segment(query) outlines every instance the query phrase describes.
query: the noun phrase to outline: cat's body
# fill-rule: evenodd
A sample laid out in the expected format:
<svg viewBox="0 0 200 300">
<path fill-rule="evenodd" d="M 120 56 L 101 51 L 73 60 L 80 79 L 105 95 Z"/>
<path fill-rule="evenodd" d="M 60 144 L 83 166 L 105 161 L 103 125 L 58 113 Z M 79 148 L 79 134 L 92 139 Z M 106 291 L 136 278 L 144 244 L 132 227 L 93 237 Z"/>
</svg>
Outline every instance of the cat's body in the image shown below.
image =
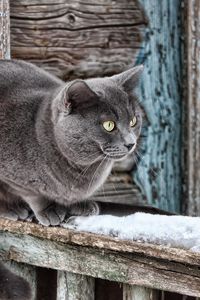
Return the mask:
<svg viewBox="0 0 200 300">
<path fill-rule="evenodd" d="M 0 215 L 10 218 L 6 203 L 18 196 L 32 209 L 37 219 L 44 225 L 58 225 L 65 217 L 64 209 L 57 204 L 67 207 L 89 197 L 103 184 L 110 172 L 114 161 L 125 157 L 134 150 L 141 127 L 141 112 L 133 95 L 132 90 L 141 68 L 135 68 L 110 78 L 101 78 L 65 83 L 35 66 L 21 61 L 0 61 L 0 188 L 7 191 L 8 195 L 0 198 Z M 116 128 L 113 132 L 106 132 L 102 125 L 105 120 L 115 120 Z M 15 218 L 20 219 L 20 215 L 26 216 L 26 211 L 17 209 Z M 130 119 L 136 115 L 137 123 L 134 128 L 130 128 Z"/>
<path fill-rule="evenodd" d="M 104 182 L 112 169 L 114 161 L 124 158 L 135 150 L 141 127 L 141 112 L 133 93 L 141 68 L 137 67 L 110 78 L 81 80 L 66 83 L 33 65 L 20 61 L 0 61 L 0 217 L 26 220 L 31 209 L 39 222 L 44 225 L 59 225 L 65 218 L 66 214 L 79 214 L 73 204 L 89 198 Z M 4 274 L 8 277 L 5 281 L 5 286 L 0 286 L 0 299 L 12 299 L 6 291 L 10 290 L 11 283 L 14 279 L 14 275 L 3 269 L 0 264 L 0 275 Z M 23 280 L 20 288 L 20 281 L 18 295 L 23 295 L 25 286 L 27 290 L 26 300 L 30 299 L 30 292 Z M 88 212 L 99 211 L 97 206 L 88 204 Z M 22 300 L 22 296 L 16 296 L 16 300 Z"/>
<path fill-rule="evenodd" d="M 27 63 L 10 61 L 10 62 L 0 61 L 0 124 L 0 179 L 9 185 L 11 190 L 14 194 L 18 194 L 24 198 L 42 196 L 47 197 L 61 204 L 67 205 L 81 200 L 90 196 L 104 181 L 110 172 L 113 162 L 111 161 L 106 161 L 100 165 L 98 172 L 102 175 L 91 182 L 93 176 L 99 164 L 99 160 L 89 167 L 89 172 L 84 172 L 84 176 L 81 176 L 87 166 L 83 165 L 79 165 L 75 162 L 66 158 L 59 150 L 54 138 L 53 127 L 50 116 L 51 103 L 59 91 L 63 89 L 66 84 L 60 80 Z M 7 88 L 2 93 L 1 84 L 2 80 L 1 76 L 11 79 L 7 82 Z M 26 75 L 20 80 L 20 73 L 26 73 Z M 12 88 L 16 85 L 16 89 Z M 8 76 L 5 76 L 7 71 Z"/>
</svg>

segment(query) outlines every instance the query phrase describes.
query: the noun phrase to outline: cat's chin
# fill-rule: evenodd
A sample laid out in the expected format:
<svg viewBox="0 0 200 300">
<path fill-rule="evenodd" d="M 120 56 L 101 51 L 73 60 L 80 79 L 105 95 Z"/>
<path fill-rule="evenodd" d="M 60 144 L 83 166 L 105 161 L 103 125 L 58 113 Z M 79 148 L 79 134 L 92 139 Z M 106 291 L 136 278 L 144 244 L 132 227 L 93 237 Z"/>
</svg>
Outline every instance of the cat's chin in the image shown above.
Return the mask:
<svg viewBox="0 0 200 300">
<path fill-rule="evenodd" d="M 111 160 L 115 162 L 118 161 L 122 161 L 126 159 L 127 158 L 127 154 L 125 155 L 115 155 L 105 154 L 107 159 Z"/>
</svg>

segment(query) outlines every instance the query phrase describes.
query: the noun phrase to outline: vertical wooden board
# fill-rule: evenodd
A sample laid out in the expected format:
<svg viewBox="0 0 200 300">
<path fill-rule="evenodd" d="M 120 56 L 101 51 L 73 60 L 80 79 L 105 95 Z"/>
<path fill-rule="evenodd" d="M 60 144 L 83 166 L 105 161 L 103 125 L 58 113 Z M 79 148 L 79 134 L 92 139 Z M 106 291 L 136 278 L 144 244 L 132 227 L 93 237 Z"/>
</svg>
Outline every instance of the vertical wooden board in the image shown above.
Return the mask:
<svg viewBox="0 0 200 300">
<path fill-rule="evenodd" d="M 187 72 L 186 89 L 185 122 L 187 125 L 185 126 L 186 134 L 184 137 L 186 140 L 186 161 L 184 158 L 184 163 L 183 170 L 186 171 L 186 180 L 185 185 L 186 194 L 184 206 L 185 206 L 185 212 L 190 215 L 200 215 L 200 116 L 200 46 L 200 0 L 186 0 L 185 4 L 186 34 L 186 58 Z"/>
<path fill-rule="evenodd" d="M 181 101 L 180 81 L 181 81 L 180 32 L 181 1 L 167 0 L 169 1 L 151 0 L 141 0 L 149 20 L 149 28 L 147 29 L 144 48 L 145 65 L 140 93 L 142 103 L 146 112 L 148 122 L 147 137 L 144 143 L 144 151 L 143 158 L 134 177 L 135 181 L 142 191 L 147 202 L 163 209 L 179 212 L 180 208 L 180 193 L 181 189 L 180 172 L 180 157 L 181 151 L 180 146 L 181 124 Z"/>
<path fill-rule="evenodd" d="M 9 0 L 0 0 L 0 58 L 3 59 L 9 59 L 10 57 L 10 17 L 9 4 Z"/>
<path fill-rule="evenodd" d="M 123 290 L 123 300 L 158 300 L 159 298 L 159 293 L 157 290 L 153 290 L 148 288 L 137 286 L 133 286 L 125 284 L 124 283 Z"/>
<path fill-rule="evenodd" d="M 57 284 L 57 300 L 94 300 L 95 284 L 94 278 L 87 276 L 62 271 L 58 271 Z"/>
<path fill-rule="evenodd" d="M 38 300 L 36 299 L 37 289 L 37 280 L 36 271 L 36 267 L 31 265 L 20 263 L 18 263 L 14 261 L 8 261 L 7 263 L 6 261 L 6 266 L 14 273 L 17 275 L 22 277 L 29 282 L 32 292 L 32 300 Z"/>
</svg>

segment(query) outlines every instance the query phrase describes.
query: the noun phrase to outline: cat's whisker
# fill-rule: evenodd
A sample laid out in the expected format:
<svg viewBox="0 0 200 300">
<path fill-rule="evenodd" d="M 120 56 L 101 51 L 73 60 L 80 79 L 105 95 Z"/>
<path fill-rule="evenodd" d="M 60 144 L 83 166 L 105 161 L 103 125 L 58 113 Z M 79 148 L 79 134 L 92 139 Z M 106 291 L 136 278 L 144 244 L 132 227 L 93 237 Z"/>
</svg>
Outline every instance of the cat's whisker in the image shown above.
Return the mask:
<svg viewBox="0 0 200 300">
<path fill-rule="evenodd" d="M 89 191 L 95 177 L 98 171 L 102 165 L 105 161 L 107 157 L 106 155 L 101 162 L 100 160 L 100 162 L 94 173 L 90 182 L 88 186 L 87 192 L 86 195 L 87 195 Z"/>
</svg>

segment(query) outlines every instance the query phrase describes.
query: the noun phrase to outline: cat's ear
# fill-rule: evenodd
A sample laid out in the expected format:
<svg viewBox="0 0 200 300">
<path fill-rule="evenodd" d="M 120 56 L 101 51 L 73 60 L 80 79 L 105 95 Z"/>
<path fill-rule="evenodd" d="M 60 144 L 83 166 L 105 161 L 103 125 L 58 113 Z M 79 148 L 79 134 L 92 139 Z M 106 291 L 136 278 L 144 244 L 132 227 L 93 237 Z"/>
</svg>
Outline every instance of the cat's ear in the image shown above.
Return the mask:
<svg viewBox="0 0 200 300">
<path fill-rule="evenodd" d="M 83 80 L 79 80 L 75 81 L 67 88 L 65 96 L 65 105 L 66 107 L 70 106 L 73 109 L 80 109 L 87 108 L 94 105 L 97 100 L 97 96 Z"/>
<path fill-rule="evenodd" d="M 56 97 L 53 102 L 52 105 L 52 118 L 53 122 L 57 122 L 58 118 L 59 118 L 60 114 L 70 114 L 73 110 L 76 111 L 82 111 L 82 109 L 87 108 L 94 105 L 98 100 L 98 97 L 89 87 L 83 80 L 77 80 L 72 82 L 69 86 L 64 87 Z"/>
<path fill-rule="evenodd" d="M 126 92 L 130 92 L 134 90 L 134 89 L 138 84 L 144 67 L 143 65 L 139 65 L 137 66 L 132 68 L 119 74 L 112 76 L 111 79 L 115 81 L 118 85 L 122 86 Z"/>
</svg>

